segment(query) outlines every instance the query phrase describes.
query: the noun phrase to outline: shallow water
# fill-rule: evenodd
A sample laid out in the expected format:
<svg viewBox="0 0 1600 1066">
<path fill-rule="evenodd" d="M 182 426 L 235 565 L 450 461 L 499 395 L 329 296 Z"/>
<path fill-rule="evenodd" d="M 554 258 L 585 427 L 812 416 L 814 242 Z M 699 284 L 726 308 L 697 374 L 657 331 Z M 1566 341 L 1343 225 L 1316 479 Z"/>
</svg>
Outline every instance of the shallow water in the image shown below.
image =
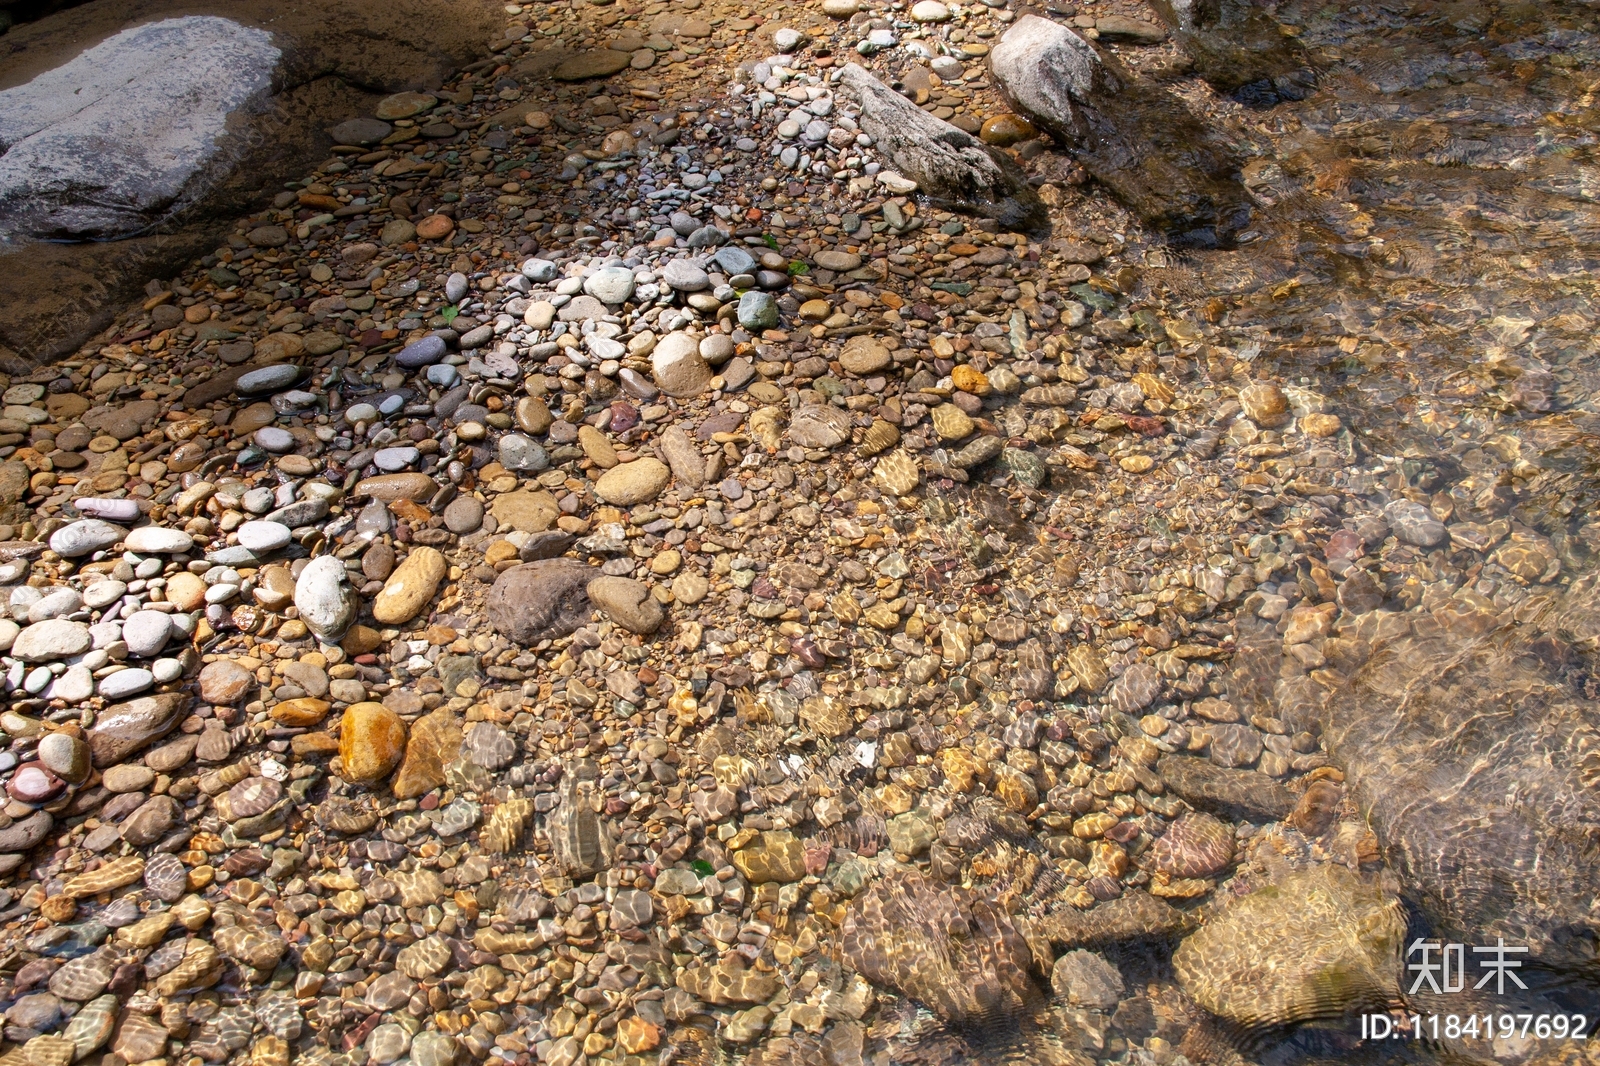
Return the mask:
<svg viewBox="0 0 1600 1066">
<path fill-rule="evenodd" d="M 1448 551 L 1400 553 L 1383 561 L 1393 608 L 1429 611 L 1443 626 L 1392 647 L 1389 669 L 1403 693 L 1391 708 L 1381 683 L 1369 684 L 1330 735 L 1348 745 L 1334 754 L 1382 836 L 1387 865 L 1410 909 L 1413 936 L 1465 939 L 1489 927 L 1515 928 L 1528 911 L 1511 896 L 1539 896 L 1531 910 L 1579 917 L 1558 931 L 1519 927 L 1534 951 L 1527 993 L 1409 997 L 1405 1008 L 1425 1013 L 1565 1010 L 1595 1018 L 1600 1005 L 1593 908 L 1581 914 L 1600 857 L 1595 642 L 1570 603 L 1553 616 L 1539 603 L 1595 573 L 1600 495 L 1600 365 L 1594 354 L 1596 266 L 1600 264 L 1600 173 L 1594 158 L 1600 108 L 1592 73 L 1600 52 L 1600 18 L 1582 4 L 1412 3 L 1329 5 L 1291 1 L 1275 12 L 1316 58 L 1319 88 L 1305 99 L 1252 110 L 1226 100 L 1212 116 L 1249 147 L 1245 178 L 1259 205 L 1237 248 L 1223 251 L 1176 249 L 1151 238 L 1125 308 L 1189 322 L 1206 337 L 1201 374 L 1236 387 L 1264 377 L 1314 390 L 1346 430 L 1318 444 L 1322 461 L 1300 474 L 1339 488 L 1344 507 L 1323 496 L 1242 523 L 1247 536 L 1325 525 L 1398 499 L 1421 501 L 1455 534 Z M 1236 1034 L 1223 1043 L 1261 1062 L 1517 1060 L 1527 1052 L 1504 1042 L 1399 1041 L 1383 1047 L 1356 1041 L 1349 1019 L 1296 1032 Z M 1276 630 L 1266 654 L 1252 660 L 1243 624 L 1230 689 L 1241 701 L 1289 721 L 1308 692 L 1281 681 Z M 1411 761 L 1408 784 L 1430 794 L 1410 803 L 1362 780 L 1363 750 L 1367 767 Z M 1028 1061 L 1028 1050 L 977 1042 L 947 1060 Z M 1476 790 L 1482 814 L 1456 825 L 1432 805 Z M 1172 980 L 1160 951 L 1143 955 L 1152 991 Z M 1040 1062 L 1058 1030 L 1048 1022 L 1032 1047 Z M 1528 558 L 1504 539 L 1506 527 L 1536 549 Z M 1377 706 L 1395 718 L 1348 725 Z M 1081 1052 L 1133 1061 L 1144 1052 Z M 1495 527 L 1487 544 L 1474 544 L 1475 530 Z M 1477 620 L 1458 606 L 1482 599 Z"/>
</svg>

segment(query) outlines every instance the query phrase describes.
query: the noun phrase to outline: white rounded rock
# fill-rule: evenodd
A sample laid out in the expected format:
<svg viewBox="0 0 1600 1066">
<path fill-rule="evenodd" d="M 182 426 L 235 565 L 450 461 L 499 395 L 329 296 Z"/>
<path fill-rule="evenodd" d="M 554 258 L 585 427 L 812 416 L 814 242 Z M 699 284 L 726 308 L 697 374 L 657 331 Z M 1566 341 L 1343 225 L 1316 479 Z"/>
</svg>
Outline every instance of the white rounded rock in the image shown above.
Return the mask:
<svg viewBox="0 0 1600 1066">
<path fill-rule="evenodd" d="M 158 526 L 147 526 L 134 529 L 127 533 L 124 542 L 126 550 L 141 554 L 173 554 L 187 552 L 193 547 L 194 539 L 191 535 L 182 531 Z"/>
<path fill-rule="evenodd" d="M 60 699 L 70 703 L 77 703 L 87 699 L 94 694 L 94 680 L 92 672 L 87 666 L 77 665 L 68 668 L 66 672 L 55 679 L 44 695 L 48 699 Z M 44 749 L 41 743 L 41 758 Z"/>
<path fill-rule="evenodd" d="M 700 338 L 681 331 L 669 334 L 658 342 L 651 355 L 652 372 L 656 383 L 665 393 L 676 398 L 690 398 L 700 395 L 708 387 L 713 375 L 711 368 L 699 350 Z"/>
<path fill-rule="evenodd" d="M 116 499 L 84 498 L 76 500 L 74 504 L 82 515 L 89 518 L 125 523 L 137 520 L 141 513 L 136 499 Z"/>
<path fill-rule="evenodd" d="M 85 601 L 83 596 L 73 589 L 64 587 L 53 589 L 31 606 L 28 611 L 28 622 L 35 623 L 67 616 L 81 609 Z"/>
<path fill-rule="evenodd" d="M 59 619 L 52 619 L 24 628 L 13 642 L 10 651 L 13 656 L 25 662 L 42 662 L 74 656 L 89 649 L 91 640 L 89 627 L 83 623 Z"/>
<path fill-rule="evenodd" d="M 345 581 L 346 570 L 342 562 L 333 556 L 323 556 L 311 561 L 302 571 L 295 588 L 294 602 L 300 616 L 312 633 L 325 643 L 336 643 L 354 619 L 357 607 L 356 597 Z"/>
<path fill-rule="evenodd" d="M 64 558 L 77 558 L 110 547 L 125 536 L 127 531 L 122 527 L 97 519 L 85 519 L 67 524 L 51 535 L 49 548 Z"/>
<path fill-rule="evenodd" d="M 173 628 L 171 616 L 163 612 L 151 610 L 136 611 L 122 623 L 122 640 L 127 644 L 130 655 L 146 658 L 153 657 L 164 647 L 171 636 Z"/>
<path fill-rule="evenodd" d="M 236 531 L 237 540 L 239 545 L 258 555 L 278 550 L 287 546 L 291 538 L 290 528 L 278 522 L 265 520 L 255 520 L 242 523 Z"/>
<path fill-rule="evenodd" d="M 252 439 L 256 445 L 269 452 L 280 454 L 292 451 L 295 446 L 295 438 L 289 431 L 276 426 L 267 426 L 257 430 Z"/>
<path fill-rule="evenodd" d="M 934 23 L 947 21 L 953 16 L 948 6 L 938 0 L 919 0 L 911 9 L 911 17 L 916 21 L 926 23 Z"/>
<path fill-rule="evenodd" d="M 88 586 L 83 593 L 83 601 L 86 606 L 96 610 L 109 606 L 122 598 L 128 588 L 124 582 L 108 578 Z"/>
<path fill-rule="evenodd" d="M 99 683 L 99 693 L 104 699 L 119 700 L 147 690 L 154 685 L 154 677 L 151 671 L 143 668 L 131 668 L 118 671 L 102 679 Z"/>
</svg>

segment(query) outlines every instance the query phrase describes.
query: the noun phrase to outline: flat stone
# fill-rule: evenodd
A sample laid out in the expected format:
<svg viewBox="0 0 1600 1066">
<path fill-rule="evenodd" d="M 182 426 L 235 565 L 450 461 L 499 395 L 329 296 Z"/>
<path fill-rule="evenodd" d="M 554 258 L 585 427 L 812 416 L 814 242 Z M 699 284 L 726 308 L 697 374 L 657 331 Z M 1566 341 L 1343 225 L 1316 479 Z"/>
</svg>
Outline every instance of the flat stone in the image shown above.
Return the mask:
<svg viewBox="0 0 1600 1066">
<path fill-rule="evenodd" d="M 379 120 L 390 120 L 410 118 L 437 106 L 438 98 L 428 93 L 407 91 L 394 94 L 381 100 L 376 107 L 374 113 Z"/>
<path fill-rule="evenodd" d="M 848 372 L 857 376 L 868 376 L 879 372 L 892 365 L 892 354 L 877 339 L 867 336 L 859 336 L 848 339 L 839 357 L 840 364 Z"/>
<path fill-rule="evenodd" d="M 428 475 L 420 473 L 393 473 L 366 478 L 358 482 L 353 490 L 356 495 L 367 496 L 384 503 L 390 503 L 400 500 L 419 502 L 430 499 L 439 489 L 438 484 Z"/>
<path fill-rule="evenodd" d="M 189 551 L 194 546 L 194 539 L 191 535 L 180 530 L 175 530 L 157 526 L 145 526 L 131 530 L 124 539 L 124 545 L 126 550 L 142 554 L 176 554 Z"/>
<path fill-rule="evenodd" d="M 597 271 L 585 280 L 583 287 L 585 293 L 607 305 L 619 305 L 625 303 L 633 294 L 635 284 L 632 270 L 622 267 L 608 267 Z"/>
<path fill-rule="evenodd" d="M 661 280 L 675 291 L 686 292 L 697 292 L 710 288 L 711 284 L 707 272 L 691 259 L 676 259 L 668 262 L 661 273 Z"/>
<path fill-rule="evenodd" d="M 596 482 L 595 492 L 603 501 L 620 506 L 629 506 L 653 500 L 665 489 L 671 478 L 671 471 L 667 465 L 653 458 L 646 457 L 626 463 L 622 463 L 606 471 Z"/>
<path fill-rule="evenodd" d="M 10 654 L 24 662 L 43 662 L 77 655 L 89 649 L 91 642 L 89 627 L 84 623 L 60 619 L 52 619 L 27 626 L 13 641 Z"/>
<path fill-rule="evenodd" d="M 429 336 L 409 344 L 396 354 L 394 358 L 397 365 L 407 369 L 419 369 L 439 362 L 448 351 L 444 340 L 437 336 Z"/>
<path fill-rule="evenodd" d="M 251 396 L 282 391 L 289 388 L 298 382 L 304 373 L 302 368 L 293 364 L 279 364 L 244 373 L 235 381 L 235 389 L 241 396 Z"/>
<path fill-rule="evenodd" d="M 489 509 L 502 528 L 528 533 L 542 533 L 554 525 L 561 512 L 554 497 L 549 492 L 542 490 L 523 489 L 497 496 Z"/>
<path fill-rule="evenodd" d="M 390 576 L 372 605 L 373 618 L 379 623 L 387 625 L 399 625 L 411 620 L 431 601 L 447 571 L 446 559 L 438 550 L 427 546 L 416 546 Z"/>
<path fill-rule="evenodd" d="M 64 558 L 78 558 L 110 547 L 122 539 L 127 532 L 123 527 L 95 519 L 86 519 L 67 524 L 52 534 L 49 542 L 51 550 Z"/>
<path fill-rule="evenodd" d="M 387 122 L 371 118 L 358 117 L 347 120 L 327 129 L 328 134 L 335 144 L 359 146 L 367 146 L 377 144 L 393 132 L 393 127 Z"/>
<path fill-rule="evenodd" d="M 628 578 L 620 577 L 598 577 L 588 583 L 587 592 L 589 599 L 619 625 L 633 633 L 647 635 L 659 629 L 665 618 L 665 610 L 650 594 L 648 586 Z"/>
<path fill-rule="evenodd" d="M 485 599 L 485 611 L 488 622 L 495 630 L 516 644 L 527 646 L 569 634 L 590 620 L 593 608 L 586 589 L 595 575 L 588 566 L 567 559 L 548 559 L 514 566 L 501 573 Z"/>
<path fill-rule="evenodd" d="M 140 518 L 141 510 L 136 499 L 106 499 L 84 498 L 74 501 L 74 505 L 83 516 L 115 523 L 130 523 Z"/>
<path fill-rule="evenodd" d="M 575 81 L 598 77 L 607 77 L 628 67 L 632 58 L 631 53 L 609 49 L 599 49 L 586 51 L 570 57 L 556 67 L 550 76 L 561 81 Z"/>
<path fill-rule="evenodd" d="M 274 521 L 257 520 L 244 522 L 235 532 L 239 545 L 258 555 L 264 555 L 281 549 L 287 546 L 291 539 L 291 530 L 289 526 Z"/>
<path fill-rule="evenodd" d="M 1095 30 L 1102 40 L 1123 40 L 1141 44 L 1158 44 L 1166 40 L 1167 34 L 1165 29 L 1151 22 L 1119 15 L 1100 16 L 1095 22 Z"/>
<path fill-rule="evenodd" d="M 162 693 L 114 705 L 101 712 L 87 736 L 95 767 L 104 768 L 123 761 L 130 755 L 171 731 L 182 719 L 189 706 L 189 696 L 179 693 Z"/>
<path fill-rule="evenodd" d="M 7 147 L 0 159 L 0 232 L 13 237 L 87 239 L 123 236 L 143 231 L 232 165 L 223 143 L 230 117 L 269 91 L 282 54 L 269 32 L 215 16 L 190 16 L 149 22 L 112 35 L 25 84 L 0 92 L 0 143 Z M 183 121 L 172 121 L 175 101 L 181 101 Z"/>
<path fill-rule="evenodd" d="M 446 506 L 443 517 L 447 528 L 452 532 L 461 535 L 473 533 L 481 527 L 485 512 L 483 502 L 471 496 L 459 496 Z"/>
<path fill-rule="evenodd" d="M 54 819 L 48 811 L 37 810 L 0 830 L 0 855 L 27 851 L 31 849 L 47 836 L 54 825 Z"/>
<path fill-rule="evenodd" d="M 862 260 L 858 254 L 833 250 L 825 250 L 817 253 L 814 257 L 814 262 L 819 268 L 837 272 L 847 272 L 861 268 Z"/>
<path fill-rule="evenodd" d="M 1050 982 L 1053 991 L 1069 1004 L 1103 1010 L 1113 1010 L 1123 997 L 1125 990 L 1121 973 L 1100 955 L 1081 949 L 1068 953 L 1057 959 L 1051 973 Z"/>
<path fill-rule="evenodd" d="M 418 797 L 446 783 L 445 766 L 455 760 L 462 746 L 463 734 L 459 717 L 451 710 L 441 707 L 417 720 L 406 739 L 405 754 L 390 786 L 397 798 L 404 799 Z"/>
<path fill-rule="evenodd" d="M 122 699 L 135 695 L 152 687 L 154 683 L 154 677 L 150 670 L 139 668 L 131 668 L 118 671 L 102 679 L 98 686 L 99 695 L 107 699 Z"/>
<path fill-rule="evenodd" d="M 795 412 L 788 430 L 790 438 L 804 447 L 817 448 L 831 448 L 849 440 L 850 422 L 848 414 L 840 409 L 830 406 L 812 404 L 803 406 Z"/>
<path fill-rule="evenodd" d="M 752 884 L 761 884 L 770 882 L 789 883 L 801 880 L 806 874 L 803 843 L 791 833 L 784 831 L 769 831 L 762 833 L 753 844 L 733 853 L 733 863 Z"/>
</svg>

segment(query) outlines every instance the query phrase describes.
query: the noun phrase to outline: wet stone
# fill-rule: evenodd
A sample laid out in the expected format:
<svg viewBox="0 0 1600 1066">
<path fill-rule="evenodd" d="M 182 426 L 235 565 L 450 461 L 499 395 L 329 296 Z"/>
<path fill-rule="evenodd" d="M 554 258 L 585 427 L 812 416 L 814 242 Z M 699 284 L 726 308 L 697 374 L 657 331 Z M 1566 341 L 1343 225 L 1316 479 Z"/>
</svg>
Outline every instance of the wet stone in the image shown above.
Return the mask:
<svg viewBox="0 0 1600 1066">
<path fill-rule="evenodd" d="M 1056 960 L 1050 976 L 1051 988 L 1060 998 L 1069 1004 L 1104 1010 L 1114 1009 L 1124 996 L 1125 988 L 1121 973 L 1101 955 L 1080 949 L 1067 953 Z"/>
<path fill-rule="evenodd" d="M 915 873 L 876 883 L 852 903 L 842 931 L 844 954 L 849 963 L 875 984 L 888 986 L 928 1007 L 943 1018 L 959 1024 L 999 1022 L 1035 1001 L 1039 995 L 1028 975 L 1032 955 L 1002 908 L 969 892 L 936 884 Z"/>
</svg>

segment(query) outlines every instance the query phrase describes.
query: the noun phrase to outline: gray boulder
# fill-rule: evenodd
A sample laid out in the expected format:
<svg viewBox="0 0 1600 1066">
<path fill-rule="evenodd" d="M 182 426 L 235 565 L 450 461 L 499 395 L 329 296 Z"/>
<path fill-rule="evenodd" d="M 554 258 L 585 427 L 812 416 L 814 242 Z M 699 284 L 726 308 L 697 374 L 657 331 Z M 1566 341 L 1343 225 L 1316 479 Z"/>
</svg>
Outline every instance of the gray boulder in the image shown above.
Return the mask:
<svg viewBox="0 0 1600 1066">
<path fill-rule="evenodd" d="M 197 8 L 180 0 L 123 0 L 118 3 L 33 5 L 55 9 L 6 33 L 6 104 L 0 108 L 0 164 L 8 175 L 0 201 L 0 230 L 18 237 L 0 241 L 0 362 L 14 373 L 67 354 L 114 319 L 152 278 L 162 278 L 219 244 L 238 220 L 284 195 L 283 181 L 302 177 L 328 156 L 329 127 L 372 112 L 376 95 L 440 83 L 477 57 L 504 20 L 491 9 L 433 0 L 384 5 L 338 0 L 300 7 L 271 0 L 237 0 L 212 10 L 226 18 L 194 17 Z M 182 154 L 170 175 L 158 157 L 156 172 L 179 190 L 173 198 L 152 189 L 149 200 L 123 200 L 118 194 L 137 174 L 117 170 L 157 144 L 194 144 L 199 173 L 185 181 Z M 45 149 L 59 145 L 57 132 L 38 126 L 39 107 L 69 109 L 79 127 L 107 134 L 74 160 L 73 177 L 44 167 Z M 238 62 L 240 39 L 280 51 L 257 96 L 236 88 L 249 63 Z M 142 57 L 130 42 L 154 41 L 173 24 L 232 27 L 215 38 L 196 33 L 178 48 L 154 47 Z M 114 44 L 128 55 L 122 83 L 108 78 L 112 66 L 78 59 L 90 45 L 97 57 Z M 28 232 L 71 233 L 98 227 L 95 240 L 35 242 Z M 17 173 L 38 180 L 43 175 L 38 203 L 16 192 Z M 76 85 L 51 93 L 69 64 L 84 75 Z M 347 130 L 362 144 L 380 127 Z M 44 105 L 17 106 L 24 93 L 44 97 Z M 368 219 L 381 225 L 393 215 L 378 209 Z M 108 182 L 101 196 L 83 174 Z M 112 231 L 137 235 L 101 240 Z M 242 93 L 248 99 L 236 107 L 228 102 Z M 251 219 L 239 232 L 261 224 Z"/>
<path fill-rule="evenodd" d="M 94 46 L 68 62 L 0 95 L 0 237 L 99 239 L 129 236 L 149 228 L 186 200 L 201 194 L 217 170 L 231 167 L 235 153 L 226 136 L 231 113 L 258 108 L 267 99 L 281 54 L 269 33 L 217 16 L 186 16 L 132 27 Z"/>
<path fill-rule="evenodd" d="M 858 98 L 861 108 L 860 127 L 874 140 L 877 151 L 890 165 L 918 183 L 921 191 L 946 208 L 993 218 L 1010 229 L 1029 231 L 1045 230 L 1049 224 L 1048 212 L 1024 174 L 1010 158 L 955 127 L 928 114 L 855 64 L 845 65 L 839 83 Z"/>
</svg>

